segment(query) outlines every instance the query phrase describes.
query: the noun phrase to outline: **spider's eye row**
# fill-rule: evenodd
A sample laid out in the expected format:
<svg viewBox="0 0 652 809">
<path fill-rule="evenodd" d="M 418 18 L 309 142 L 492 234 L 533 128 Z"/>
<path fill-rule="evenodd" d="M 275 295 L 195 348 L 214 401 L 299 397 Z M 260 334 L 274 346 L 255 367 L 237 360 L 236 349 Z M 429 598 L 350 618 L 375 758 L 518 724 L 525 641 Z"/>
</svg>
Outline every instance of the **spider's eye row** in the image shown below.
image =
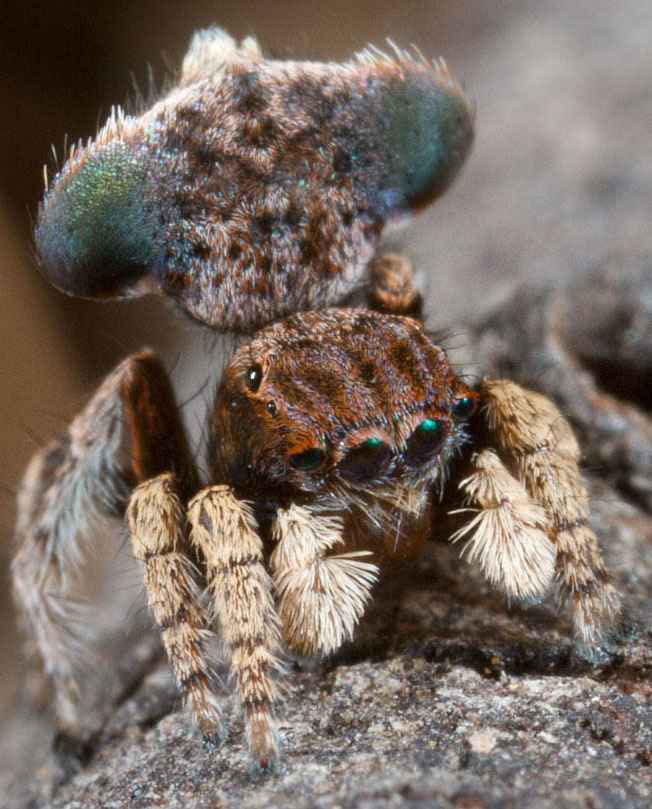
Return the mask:
<svg viewBox="0 0 652 809">
<path fill-rule="evenodd" d="M 245 375 L 246 384 L 250 391 L 255 392 L 259 389 L 263 374 L 262 366 L 257 363 L 248 368 Z"/>
<path fill-rule="evenodd" d="M 464 396 L 458 400 L 453 407 L 453 414 L 455 418 L 462 420 L 468 419 L 475 411 L 476 399 L 469 396 Z"/>
<path fill-rule="evenodd" d="M 440 449 L 446 437 L 446 426 L 445 422 L 439 419 L 425 419 L 416 428 L 406 443 L 405 460 L 409 465 L 418 465 L 430 459 L 432 455 Z"/>
<path fill-rule="evenodd" d="M 340 463 L 337 468 L 338 475 L 347 480 L 354 482 L 360 482 L 380 478 L 388 471 L 393 455 L 393 451 L 382 439 L 375 437 L 370 437 L 358 445 L 351 448 L 347 454 Z"/>
<path fill-rule="evenodd" d="M 326 456 L 326 452 L 318 448 L 313 448 L 297 453 L 290 456 L 290 465 L 295 469 L 299 471 L 312 471 L 318 468 L 323 462 Z"/>
</svg>

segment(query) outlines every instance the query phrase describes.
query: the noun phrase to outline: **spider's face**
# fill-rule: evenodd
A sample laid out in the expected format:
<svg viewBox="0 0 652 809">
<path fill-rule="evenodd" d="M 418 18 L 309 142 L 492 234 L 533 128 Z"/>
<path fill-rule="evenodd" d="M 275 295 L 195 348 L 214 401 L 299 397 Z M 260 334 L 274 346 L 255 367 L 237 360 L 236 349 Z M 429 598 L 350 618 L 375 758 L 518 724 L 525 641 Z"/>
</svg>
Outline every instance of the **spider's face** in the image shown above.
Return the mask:
<svg viewBox="0 0 652 809">
<path fill-rule="evenodd" d="M 254 340 L 236 353 L 219 387 L 212 420 L 214 476 L 255 495 L 256 491 L 347 496 L 405 488 L 426 487 L 436 480 L 450 453 L 464 441 L 463 421 L 472 411 L 476 396 L 456 377 L 443 350 L 432 343 L 419 323 L 410 319 L 353 310 L 331 310 L 324 313 L 303 313 L 258 333 Z"/>
</svg>

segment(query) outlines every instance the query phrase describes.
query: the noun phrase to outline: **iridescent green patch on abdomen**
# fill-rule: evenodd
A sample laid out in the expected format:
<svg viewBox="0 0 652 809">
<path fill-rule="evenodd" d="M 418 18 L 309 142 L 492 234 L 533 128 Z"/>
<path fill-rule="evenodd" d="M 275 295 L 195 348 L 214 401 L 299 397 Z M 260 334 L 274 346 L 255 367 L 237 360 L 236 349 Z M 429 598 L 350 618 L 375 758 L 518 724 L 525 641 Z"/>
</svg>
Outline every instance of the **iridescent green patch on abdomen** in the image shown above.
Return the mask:
<svg viewBox="0 0 652 809">
<path fill-rule="evenodd" d="M 112 141 L 84 158 L 78 166 L 71 166 L 67 175 L 54 185 L 43 203 L 35 236 L 40 259 L 49 279 L 63 291 L 78 295 L 99 296 L 120 294 L 121 289 L 131 284 L 153 264 L 159 252 L 156 236 L 157 207 L 147 196 L 147 164 L 135 155 L 133 147 L 121 141 Z"/>
</svg>

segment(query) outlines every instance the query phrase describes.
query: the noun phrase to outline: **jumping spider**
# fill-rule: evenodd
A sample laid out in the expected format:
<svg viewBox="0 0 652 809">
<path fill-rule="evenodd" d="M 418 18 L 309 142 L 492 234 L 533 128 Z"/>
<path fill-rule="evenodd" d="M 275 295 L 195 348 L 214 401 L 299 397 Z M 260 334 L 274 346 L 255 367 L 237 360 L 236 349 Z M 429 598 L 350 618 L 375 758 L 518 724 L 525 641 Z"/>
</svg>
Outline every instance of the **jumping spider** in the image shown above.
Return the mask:
<svg viewBox="0 0 652 809">
<path fill-rule="evenodd" d="M 407 264 L 399 259 L 376 262 L 371 273 L 370 301 L 384 313 L 363 308 L 303 312 L 267 326 L 238 349 L 222 377 L 208 417 L 208 480 L 200 480 L 166 373 L 148 351 L 127 358 L 104 382 L 64 436 L 37 454 L 30 464 L 19 496 L 18 551 L 13 566 L 14 586 L 47 672 L 54 684 L 58 717 L 66 732 L 77 734 L 82 716 L 76 697 L 75 647 L 65 621 L 71 574 L 84 542 L 91 541 L 98 517 L 126 515 L 134 555 L 142 561 L 149 604 L 180 690 L 206 739 L 217 740 L 224 734 L 206 643 L 217 626 L 242 701 L 248 742 L 254 763 L 268 769 L 279 758 L 274 713 L 284 648 L 303 654 L 330 654 L 352 637 L 377 580 L 392 560 L 415 556 L 444 519 L 447 503 L 458 500 L 457 518 L 466 520 L 450 539 L 464 541 L 490 582 L 515 600 L 542 597 L 554 585 L 562 602 L 568 602 L 578 640 L 597 645 L 619 610 L 619 598 L 609 581 L 594 533 L 588 528 L 587 494 L 578 469 L 579 449 L 566 420 L 549 400 L 505 380 L 484 380 L 473 390 L 456 373 L 418 319 L 387 312 L 419 312 Z M 140 252 L 129 253 L 118 214 L 106 223 L 116 189 L 127 187 L 129 225 L 140 227 L 153 212 L 130 197 L 131 175 L 97 201 L 101 182 L 149 126 L 162 136 L 171 103 L 74 154 L 42 208 L 37 236 L 46 272 L 69 291 L 105 295 L 127 290 L 166 289 L 197 317 L 222 326 L 254 327 L 284 314 L 280 292 L 294 286 L 278 265 L 283 254 L 299 277 L 289 309 L 339 296 L 344 287 L 324 282 L 326 267 L 292 247 L 292 234 L 308 239 L 313 215 L 299 213 L 288 232 L 273 228 L 256 248 L 279 277 L 266 290 L 240 283 L 248 273 L 236 262 L 229 297 L 210 297 L 211 274 L 223 273 L 233 232 L 223 223 L 211 225 L 190 206 L 189 240 L 203 229 L 213 240 L 202 255 L 183 256 L 177 212 L 166 205 L 157 207 L 156 228 L 147 230 L 146 262 Z M 395 169 L 347 175 L 333 200 L 358 199 L 353 229 L 375 221 L 373 235 L 390 212 Z M 271 70 L 252 44 L 235 51 L 224 71 L 240 75 L 245 55 L 255 54 L 255 78 L 249 65 L 246 85 L 269 87 Z M 334 221 L 342 262 L 367 267 L 358 238 Z M 373 66 L 402 82 L 412 67 L 378 57 L 362 63 L 374 87 Z M 317 75 L 318 85 L 329 89 L 328 71 L 335 67 L 291 65 L 282 78 Z M 175 172 L 196 170 L 177 141 Z M 196 100 L 202 93 L 186 82 L 176 92 Z M 347 81 L 357 87 L 361 68 L 348 66 Z M 147 250 L 166 248 L 165 261 L 152 259 Z M 171 272 L 190 280 L 170 288 Z M 123 239 L 116 259 L 107 245 Z M 412 205 L 419 195 L 404 195 L 401 206 Z M 255 228 L 242 238 L 253 245 Z M 310 284 L 317 284 L 317 297 L 311 297 Z"/>
</svg>

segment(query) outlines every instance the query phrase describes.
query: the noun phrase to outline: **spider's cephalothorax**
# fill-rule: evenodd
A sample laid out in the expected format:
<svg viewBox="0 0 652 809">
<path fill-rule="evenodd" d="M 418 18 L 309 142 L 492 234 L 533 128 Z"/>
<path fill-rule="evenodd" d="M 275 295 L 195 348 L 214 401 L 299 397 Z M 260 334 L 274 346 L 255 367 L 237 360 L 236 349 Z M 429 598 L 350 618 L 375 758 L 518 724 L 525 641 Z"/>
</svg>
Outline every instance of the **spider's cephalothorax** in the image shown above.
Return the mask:
<svg viewBox="0 0 652 809">
<path fill-rule="evenodd" d="M 364 310 L 331 310 L 292 317 L 263 331 L 235 355 L 219 387 L 209 432 L 214 441 L 208 456 L 213 464 L 211 478 L 231 483 L 243 498 L 281 502 L 299 499 L 314 508 L 348 515 L 352 524 L 363 522 L 367 531 L 375 524 L 390 542 L 391 526 L 423 520 L 433 483 L 444 483 L 447 460 L 465 441 L 464 425 L 476 396 L 453 372 L 444 351 L 433 344 L 417 321 L 407 318 L 384 316 Z M 395 543 L 405 555 L 407 542 Z"/>
<path fill-rule="evenodd" d="M 238 688 L 253 761 L 267 768 L 278 756 L 274 717 L 283 647 L 306 654 L 328 654 L 351 638 L 387 561 L 416 553 L 432 526 L 441 527 L 445 514 L 438 496 L 447 484 L 445 502 L 466 506 L 455 511 L 467 521 L 451 539 L 467 539 L 468 558 L 476 559 L 489 580 L 514 599 L 541 598 L 555 583 L 562 601 L 569 603 L 577 636 L 582 643 L 597 644 L 619 611 L 619 598 L 608 578 L 596 538 L 588 525 L 588 497 L 578 469 L 579 449 L 568 424 L 550 401 L 505 380 L 484 380 L 474 393 L 454 374 L 443 351 L 432 343 L 420 324 L 407 318 L 358 310 L 298 314 L 261 332 L 238 351 L 226 371 L 209 419 L 211 480 L 201 489 L 164 370 L 149 352 L 127 358 L 105 382 L 62 439 L 38 453 L 27 471 L 19 501 L 19 550 L 14 563 L 15 590 L 56 691 L 59 717 L 69 733 L 79 733 L 80 712 L 76 700 L 75 642 L 65 618 L 71 568 L 80 555 L 80 543 L 93 534 L 94 517 L 126 513 L 135 556 L 143 562 L 148 599 L 174 673 L 204 735 L 212 740 L 224 733 L 205 642 L 217 625 Z M 207 585 L 207 610 L 193 562 L 197 562 Z M 444 469 L 455 454 L 457 475 L 447 483 Z"/>
</svg>

